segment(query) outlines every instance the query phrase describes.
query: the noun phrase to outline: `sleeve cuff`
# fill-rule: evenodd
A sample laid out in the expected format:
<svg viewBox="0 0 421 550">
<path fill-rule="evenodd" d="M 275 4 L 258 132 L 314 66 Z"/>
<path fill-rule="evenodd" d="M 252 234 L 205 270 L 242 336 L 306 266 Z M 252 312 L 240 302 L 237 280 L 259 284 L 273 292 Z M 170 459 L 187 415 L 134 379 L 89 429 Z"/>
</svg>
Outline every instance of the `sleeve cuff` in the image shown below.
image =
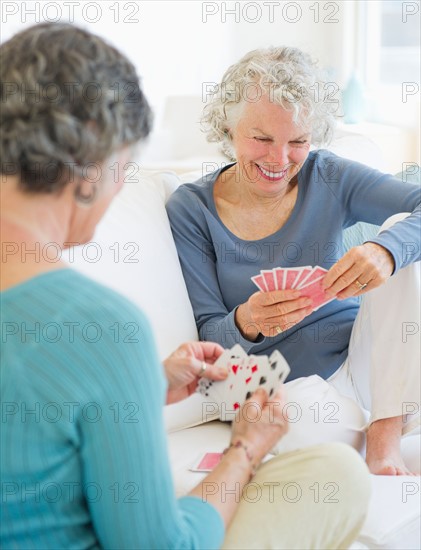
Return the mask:
<svg viewBox="0 0 421 550">
<path fill-rule="evenodd" d="M 393 275 L 397 273 L 401 266 L 401 259 L 395 254 L 394 250 L 390 247 L 385 245 L 384 240 L 379 236 L 372 239 L 365 241 L 363 244 L 371 242 L 372 243 L 377 244 L 381 246 L 390 253 L 394 261 L 394 268 L 391 275 Z"/>
<path fill-rule="evenodd" d="M 194 548 L 212 549 L 217 549 L 221 547 L 224 539 L 225 531 L 224 523 L 221 516 L 214 506 L 200 498 L 193 496 L 180 497 L 178 501 L 183 514 L 186 521 L 191 525 L 192 529 L 196 534 L 196 539 L 194 544 Z"/>
<path fill-rule="evenodd" d="M 228 314 L 228 316 L 224 319 L 227 337 L 227 341 L 231 334 L 234 336 L 231 347 L 236 344 L 242 345 L 241 346 L 247 354 L 252 350 L 254 346 L 260 344 L 266 340 L 266 337 L 261 334 L 260 333 L 258 337 L 255 341 L 251 341 L 244 338 L 235 323 L 235 313 L 237 308 L 236 308 Z"/>
</svg>

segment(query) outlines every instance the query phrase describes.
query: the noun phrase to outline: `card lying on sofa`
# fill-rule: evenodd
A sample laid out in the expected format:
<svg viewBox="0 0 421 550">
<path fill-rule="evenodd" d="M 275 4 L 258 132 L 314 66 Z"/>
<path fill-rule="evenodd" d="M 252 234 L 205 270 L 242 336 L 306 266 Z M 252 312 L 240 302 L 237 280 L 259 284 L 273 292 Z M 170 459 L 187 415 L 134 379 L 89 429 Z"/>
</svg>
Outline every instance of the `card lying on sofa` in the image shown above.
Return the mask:
<svg viewBox="0 0 421 550">
<path fill-rule="evenodd" d="M 270 357 L 263 355 L 259 356 L 253 355 L 248 356 L 241 346 L 237 345 L 232 348 L 224 351 L 215 364 L 227 368 L 229 377 L 222 381 L 213 381 L 203 377 L 199 381 L 197 391 L 210 402 L 217 405 L 220 420 L 227 421 L 233 421 L 236 413 L 243 403 L 259 388 L 264 388 L 270 398 L 289 375 L 290 369 L 284 358 L 276 349 Z"/>
</svg>

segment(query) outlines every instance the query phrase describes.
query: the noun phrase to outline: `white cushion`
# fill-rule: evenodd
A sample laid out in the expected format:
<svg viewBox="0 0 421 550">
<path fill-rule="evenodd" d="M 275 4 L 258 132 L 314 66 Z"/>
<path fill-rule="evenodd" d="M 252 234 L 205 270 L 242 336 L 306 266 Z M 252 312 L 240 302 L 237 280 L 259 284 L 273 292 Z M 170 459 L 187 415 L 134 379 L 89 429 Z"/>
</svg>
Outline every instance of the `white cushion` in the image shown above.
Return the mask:
<svg viewBox="0 0 421 550">
<path fill-rule="evenodd" d="M 382 549 L 393 549 L 418 550 L 421 546 L 420 521 L 420 478 L 409 476 L 379 476 L 371 475 L 372 495 L 367 519 L 357 540 L 369 548 Z"/>
<path fill-rule="evenodd" d="M 219 418 L 219 413 L 215 404 L 208 402 L 206 397 L 198 393 L 194 393 L 188 398 L 180 402 L 171 405 L 167 405 L 164 410 L 164 420 L 167 433 L 170 433 L 199 425 Z"/>
<path fill-rule="evenodd" d="M 366 165 L 384 172 L 386 164 L 382 153 L 380 149 L 370 138 L 348 132 L 344 132 L 339 126 L 336 130 L 334 139 L 328 148 L 332 152 L 337 155 Z"/>
<path fill-rule="evenodd" d="M 98 225 L 92 244 L 75 248 L 67 257 L 72 267 L 123 294 L 143 310 L 151 323 L 161 359 L 167 356 L 185 340 L 197 340 L 197 332 L 193 314 L 182 274 L 165 207 L 165 200 L 179 183 L 177 176 L 169 171 L 159 173 L 141 173 L 139 182 L 125 184 Z"/>
</svg>

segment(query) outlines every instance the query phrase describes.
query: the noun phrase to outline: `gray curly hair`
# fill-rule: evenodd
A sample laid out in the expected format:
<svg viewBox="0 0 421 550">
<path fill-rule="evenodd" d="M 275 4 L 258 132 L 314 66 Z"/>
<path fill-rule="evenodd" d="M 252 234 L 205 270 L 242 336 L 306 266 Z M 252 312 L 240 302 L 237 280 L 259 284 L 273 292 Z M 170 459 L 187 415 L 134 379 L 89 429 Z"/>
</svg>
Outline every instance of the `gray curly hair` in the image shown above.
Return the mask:
<svg viewBox="0 0 421 550">
<path fill-rule="evenodd" d="M 134 66 L 120 52 L 100 38 L 71 24 L 49 23 L 34 26 L 17 34 L 0 47 L 0 74 L 1 128 L 0 146 L 1 174 L 18 175 L 20 188 L 32 192 L 59 193 L 73 177 L 80 178 L 85 167 L 96 162 L 101 163 L 119 147 L 132 144 L 147 136 L 151 129 L 151 110 L 142 92 Z M 73 173 L 69 179 L 70 167 Z"/>
<path fill-rule="evenodd" d="M 337 102 L 330 100 L 329 91 L 323 73 L 309 55 L 296 48 L 288 47 L 271 48 L 249 51 L 238 63 L 231 65 L 223 76 L 221 84 L 213 89 L 201 119 L 202 126 L 209 142 L 222 142 L 222 148 L 225 154 L 234 160 L 235 156 L 230 131 L 241 116 L 241 108 L 248 101 L 255 101 L 257 98 L 246 98 L 248 87 L 254 87 L 256 97 L 256 88 L 262 93 L 269 93 L 270 100 L 293 112 L 293 121 L 312 127 L 312 143 L 318 145 L 327 144 L 331 140 L 335 124 L 335 113 L 338 107 Z"/>
</svg>

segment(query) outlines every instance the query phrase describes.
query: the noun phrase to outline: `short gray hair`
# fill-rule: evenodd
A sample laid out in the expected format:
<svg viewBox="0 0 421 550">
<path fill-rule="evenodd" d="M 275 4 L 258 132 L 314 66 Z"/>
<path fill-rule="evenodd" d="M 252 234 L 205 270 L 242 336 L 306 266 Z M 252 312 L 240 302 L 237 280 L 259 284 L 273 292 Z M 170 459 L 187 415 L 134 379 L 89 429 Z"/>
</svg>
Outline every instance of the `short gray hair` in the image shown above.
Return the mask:
<svg viewBox="0 0 421 550">
<path fill-rule="evenodd" d="M 147 136 L 151 129 L 151 110 L 141 89 L 135 68 L 124 55 L 101 38 L 73 25 L 65 23 L 49 23 L 34 26 L 17 34 L 0 46 L 1 114 L 0 161 L 2 174 L 18 175 L 21 189 L 32 192 L 59 193 L 74 175 L 78 179 L 89 164 L 102 162 L 121 146 L 132 144 Z"/>
<path fill-rule="evenodd" d="M 316 145 L 328 144 L 331 139 L 335 125 L 335 114 L 338 108 L 338 102 L 331 100 L 329 94 L 332 90 L 326 85 L 327 81 L 323 73 L 309 55 L 296 48 L 288 47 L 257 49 L 247 53 L 238 63 L 231 65 L 225 73 L 219 86 L 215 87 L 203 112 L 202 125 L 209 142 L 222 142 L 224 152 L 234 160 L 235 156 L 229 131 L 233 123 L 237 122 L 240 116 L 239 109 L 245 102 L 256 100 L 247 98 L 247 90 L 249 86 L 259 87 L 262 93 L 268 93 L 271 100 L 285 108 L 293 111 L 295 123 L 304 123 L 312 128 L 312 142 Z"/>
</svg>

